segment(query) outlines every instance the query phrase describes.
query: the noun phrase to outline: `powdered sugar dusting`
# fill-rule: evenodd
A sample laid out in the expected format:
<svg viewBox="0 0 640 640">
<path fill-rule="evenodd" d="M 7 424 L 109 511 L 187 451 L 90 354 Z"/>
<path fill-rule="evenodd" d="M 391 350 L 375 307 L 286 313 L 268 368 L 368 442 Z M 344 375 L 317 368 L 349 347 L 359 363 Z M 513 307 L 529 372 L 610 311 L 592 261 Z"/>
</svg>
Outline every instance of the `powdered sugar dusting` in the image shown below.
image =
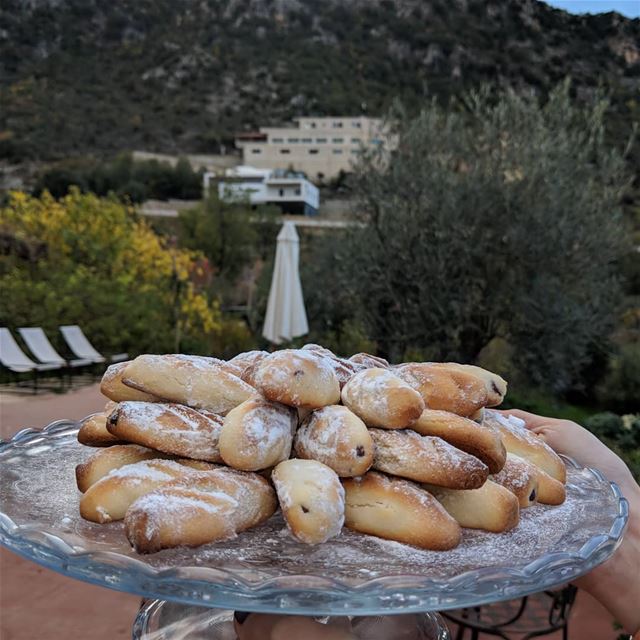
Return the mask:
<svg viewBox="0 0 640 640">
<path fill-rule="evenodd" d="M 223 365 L 225 362 L 216 358 L 201 356 L 182 354 L 170 354 L 163 356 L 154 356 L 157 358 L 164 358 L 170 361 L 173 361 L 177 363 L 184 363 L 194 367 L 201 371 L 210 371 Z"/>
<path fill-rule="evenodd" d="M 349 411 L 346 407 L 335 405 L 322 408 L 312 413 L 308 420 L 298 429 L 296 436 L 296 447 L 301 446 L 312 458 L 327 464 L 327 460 L 335 458 L 338 448 L 348 440 L 349 432 L 345 413 Z"/>
<path fill-rule="evenodd" d="M 137 499 L 132 505 L 133 509 L 138 509 L 156 513 L 164 522 L 168 522 L 170 518 L 183 517 L 193 509 L 202 509 L 211 513 L 218 513 L 236 508 L 239 503 L 233 497 L 221 492 L 209 491 L 205 494 L 200 495 L 196 492 L 188 496 L 169 490 L 160 490 L 149 493 Z M 218 503 L 207 500 L 207 496 L 215 498 Z"/>
<path fill-rule="evenodd" d="M 528 485 L 531 479 L 530 465 L 520 458 L 509 454 L 505 465 L 501 471 L 490 478 L 499 484 L 505 484 L 509 487 L 518 488 L 522 489 Z"/>
<path fill-rule="evenodd" d="M 310 351 L 320 357 L 325 359 L 328 364 L 332 367 L 340 384 L 341 388 L 347 383 L 356 372 L 361 370 L 365 367 L 354 362 L 339 357 L 331 351 L 319 345 L 313 344 L 307 344 L 302 347 L 302 350 Z"/>
<path fill-rule="evenodd" d="M 504 426 L 512 430 L 526 430 L 526 422 L 518 417 L 511 415 L 504 415 L 497 411 L 492 411 L 487 409 L 486 411 L 491 417 Z"/>
<path fill-rule="evenodd" d="M 261 362 L 256 373 L 256 384 L 261 385 L 279 385 L 283 386 L 290 385 L 295 370 L 304 370 L 310 367 L 318 374 L 323 382 L 329 382 L 336 377 L 332 367 L 326 358 L 310 350 L 280 350 L 271 354 Z"/>
<path fill-rule="evenodd" d="M 370 432 L 376 446 L 376 451 L 373 467 L 379 470 L 409 478 L 422 482 L 453 488 L 470 488 L 472 483 L 478 488 L 488 475 L 488 468 L 479 459 L 458 449 L 436 436 L 422 436 L 410 430 L 392 431 L 371 428 Z M 476 480 L 465 487 L 461 485 L 471 479 Z"/>
<path fill-rule="evenodd" d="M 132 481 L 150 481 L 157 482 L 173 480 L 178 475 L 183 475 L 188 473 L 188 468 L 175 462 L 166 460 L 148 460 L 126 465 L 110 471 L 105 478 L 125 478 Z"/>
<path fill-rule="evenodd" d="M 219 460 L 218 442 L 223 418 L 209 412 L 200 412 L 182 405 L 164 403 L 132 402 L 122 402 L 119 407 L 117 417 L 127 422 L 127 427 L 135 433 L 126 433 L 131 439 L 138 438 L 141 443 L 168 453 L 201 459 Z"/>
<path fill-rule="evenodd" d="M 291 451 L 293 431 L 294 427 L 297 423 L 291 409 L 280 404 L 270 402 L 263 399 L 249 400 L 228 415 L 226 419 L 225 426 L 226 451 L 230 453 L 228 444 L 233 443 L 233 456 L 240 456 L 245 463 L 251 462 L 256 469 L 270 466 L 289 457 Z M 228 462 L 234 462 L 227 457 Z M 236 412 L 240 413 L 239 417 Z"/>
<path fill-rule="evenodd" d="M 353 376 L 343 390 L 343 401 L 347 404 L 359 405 L 365 399 L 373 411 L 382 413 L 388 411 L 388 392 L 390 387 L 397 386 L 394 381 L 400 381 L 397 377 L 389 371 L 385 369 L 372 368 L 364 370 Z"/>
<path fill-rule="evenodd" d="M 145 522 L 145 536 L 147 540 L 151 540 L 161 527 L 169 527 L 174 533 L 182 530 L 184 523 L 189 521 L 189 517 L 195 511 L 203 511 L 215 515 L 228 514 L 238 507 L 238 502 L 232 497 L 221 492 L 209 492 L 199 495 L 196 491 L 191 495 L 186 495 L 171 488 L 167 489 L 162 488 L 138 498 L 131 506 L 125 520 L 125 527 L 143 513 L 146 517 Z M 231 523 L 230 530 L 234 530 Z"/>
<path fill-rule="evenodd" d="M 131 361 L 122 362 L 116 363 L 109 365 L 103 374 L 102 379 L 102 383 L 108 383 L 114 380 L 126 367 Z"/>
</svg>

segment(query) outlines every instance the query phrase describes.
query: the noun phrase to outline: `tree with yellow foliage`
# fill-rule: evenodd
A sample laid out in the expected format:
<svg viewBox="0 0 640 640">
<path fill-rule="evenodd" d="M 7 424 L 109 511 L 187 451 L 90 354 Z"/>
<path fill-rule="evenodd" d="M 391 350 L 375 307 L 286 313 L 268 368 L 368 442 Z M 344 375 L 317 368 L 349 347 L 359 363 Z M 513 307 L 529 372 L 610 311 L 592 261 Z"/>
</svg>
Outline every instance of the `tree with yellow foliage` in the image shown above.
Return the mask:
<svg viewBox="0 0 640 640">
<path fill-rule="evenodd" d="M 23 326 L 42 326 L 52 338 L 57 335 L 57 326 L 64 324 L 79 324 L 104 351 L 161 352 L 184 350 L 207 353 L 209 344 L 220 329 L 220 312 L 216 302 L 211 302 L 201 288 L 199 273 L 204 259 L 199 253 L 171 246 L 138 217 L 134 209 L 113 197 L 102 198 L 73 189 L 58 201 L 46 192 L 36 198 L 21 192 L 11 192 L 7 206 L 0 210 L 0 292 L 3 302 L 0 308 L 0 324 L 12 328 Z"/>
</svg>

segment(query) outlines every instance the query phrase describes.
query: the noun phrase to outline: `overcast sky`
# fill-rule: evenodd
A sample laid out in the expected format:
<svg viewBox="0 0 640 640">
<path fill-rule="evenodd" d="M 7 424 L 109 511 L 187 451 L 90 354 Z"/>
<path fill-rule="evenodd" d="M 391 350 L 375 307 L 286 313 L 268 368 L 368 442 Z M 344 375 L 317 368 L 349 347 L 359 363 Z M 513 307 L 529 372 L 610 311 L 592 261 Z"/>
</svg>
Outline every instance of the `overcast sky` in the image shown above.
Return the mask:
<svg viewBox="0 0 640 640">
<path fill-rule="evenodd" d="M 634 18 L 640 17 L 640 0 L 545 0 L 552 6 L 563 9 L 572 13 L 599 13 L 615 11 L 629 17 Z"/>
</svg>

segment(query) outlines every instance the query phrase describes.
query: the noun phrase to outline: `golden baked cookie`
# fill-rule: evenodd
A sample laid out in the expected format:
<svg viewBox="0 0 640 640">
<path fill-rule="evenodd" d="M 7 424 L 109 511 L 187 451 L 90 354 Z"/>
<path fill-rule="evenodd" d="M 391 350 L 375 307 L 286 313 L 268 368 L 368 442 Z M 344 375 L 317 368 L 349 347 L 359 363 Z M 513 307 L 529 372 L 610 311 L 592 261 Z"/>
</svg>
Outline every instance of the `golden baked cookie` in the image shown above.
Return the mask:
<svg viewBox="0 0 640 640">
<path fill-rule="evenodd" d="M 362 475 L 369 470 L 373 462 L 374 448 L 373 441 L 364 422 L 346 407 L 339 405 L 333 405 L 313 411 L 302 423 L 296 434 L 294 445 L 295 452 L 298 458 L 317 460 L 330 467 L 341 477 L 350 477 Z"/>
<path fill-rule="evenodd" d="M 297 540 L 309 544 L 322 543 L 339 534 L 344 522 L 344 490 L 337 475 L 331 468 L 315 460 L 291 459 L 280 463 L 273 471 L 272 479 L 285 520 L 291 533 Z"/>
<path fill-rule="evenodd" d="M 261 398 L 253 398 L 244 402 L 229 412 L 225 418 L 221 430 L 218 444 L 222 460 L 231 467 L 246 471 L 256 471 L 273 466 L 289 458 L 293 440 L 293 434 L 297 425 L 297 413 L 290 407 Z"/>
<path fill-rule="evenodd" d="M 150 394 L 165 401 L 182 404 L 198 409 L 203 409 L 219 414 L 224 414 L 247 399 L 257 395 L 254 388 L 226 369 L 216 359 L 197 356 L 189 356 L 180 354 L 158 355 L 145 354 L 138 357 L 127 366 L 122 377 L 123 383 L 127 386 Z"/>
<path fill-rule="evenodd" d="M 478 459 L 454 447 L 438 437 L 422 436 L 411 430 L 393 430 L 369 429 L 375 445 L 375 451 L 373 468 L 379 471 L 406 478 L 422 483 L 427 483 L 457 489 L 472 489 L 480 487 L 487 480 L 489 473 L 487 466 Z"/>
<path fill-rule="evenodd" d="M 86 492 L 89 487 L 114 470 L 124 466 L 145 460 L 161 458 L 166 458 L 165 454 L 139 445 L 131 444 L 113 445 L 99 450 L 82 463 L 76 466 L 76 481 L 78 489 L 82 492 Z"/>
<path fill-rule="evenodd" d="M 506 460 L 507 453 L 499 433 L 490 427 L 450 412 L 440 410 L 426 409 L 412 426 L 413 430 L 425 436 L 436 436 L 441 438 L 457 448 L 478 458 L 488 466 L 490 473 L 498 473 L 502 468 Z"/>
<path fill-rule="evenodd" d="M 364 369 L 364 366 L 339 357 L 328 349 L 315 344 L 307 344 L 302 347 L 302 350 L 307 350 L 325 358 L 334 371 L 338 379 L 341 389 L 357 371 Z"/>
<path fill-rule="evenodd" d="M 351 356 L 348 360 L 357 364 L 362 365 L 367 368 L 381 368 L 385 369 L 390 367 L 389 362 L 385 359 L 380 357 L 365 353 L 358 353 Z"/>
<path fill-rule="evenodd" d="M 405 382 L 389 370 L 378 368 L 372 368 L 357 372 L 343 388 L 341 396 L 343 404 L 364 421 L 367 426 L 389 429 L 400 429 L 410 427 L 419 417 L 425 408 L 424 402 L 421 396 Z"/>
<path fill-rule="evenodd" d="M 473 414 L 480 408 L 486 406 L 489 400 L 486 385 L 484 380 L 465 371 L 443 367 L 432 363 L 410 363 L 394 367 L 392 371 L 422 395 L 427 408 L 447 411 L 464 416 L 469 416 Z"/>
<path fill-rule="evenodd" d="M 517 497 L 520 508 L 526 508 L 536 503 L 538 500 L 539 491 L 538 490 L 539 484 L 537 468 L 532 464 L 521 458 L 509 454 L 506 462 L 502 470 L 498 473 L 490 477 L 492 481 L 506 488 L 510 491 Z"/>
<path fill-rule="evenodd" d="M 456 547 L 460 541 L 461 533 L 459 525 L 433 496 L 412 482 L 370 471 L 362 477 L 343 480 L 345 491 L 345 526 L 356 531 L 428 549 L 439 550 L 447 550 Z"/>
<path fill-rule="evenodd" d="M 564 484 L 566 480 L 566 467 L 562 460 L 544 441 L 541 437 L 526 429 L 524 422 L 515 416 L 506 416 L 498 411 L 487 409 L 484 415 L 484 423 L 498 430 L 508 452 L 515 454 L 533 463 L 559 482 Z"/>
<path fill-rule="evenodd" d="M 313 409 L 338 403 L 340 398 L 340 385 L 332 366 L 326 359 L 308 350 L 297 350 L 288 349 L 273 352 L 259 363 L 253 377 L 256 387 L 267 399 L 291 406 Z"/>
<path fill-rule="evenodd" d="M 244 352 L 236 356 L 229 361 L 229 364 L 238 368 L 239 372 L 237 375 L 244 381 L 253 386 L 255 386 L 253 382 L 253 375 L 257 366 L 269 353 L 264 351 L 253 350 L 255 351 Z"/>
<path fill-rule="evenodd" d="M 165 484 L 137 499 L 128 509 L 125 518 L 125 532 L 134 549 L 140 553 L 153 553 L 162 549 L 180 546 L 196 546 L 231 537 L 266 520 L 275 512 L 277 505 L 275 493 L 269 482 L 258 474 L 241 472 L 225 468 L 220 468 L 206 472 L 192 472 L 189 476 Z"/>
<path fill-rule="evenodd" d="M 122 440 L 140 445 L 178 456 L 215 462 L 222 462 L 218 444 L 223 418 L 219 415 L 203 411 L 199 411 L 184 405 L 165 403 L 150 403 L 129 401 L 120 403 L 116 410 L 111 414 L 107 423 L 107 428 L 110 433 Z"/>
<path fill-rule="evenodd" d="M 469 490 L 456 490 L 428 485 L 423 485 L 443 506 L 452 517 L 464 528 L 479 529 L 495 533 L 499 533 L 513 529 L 519 522 L 519 506 L 517 497 L 507 489 L 488 479 L 483 486 L 477 489 Z"/>
<path fill-rule="evenodd" d="M 197 473 L 189 468 L 174 461 L 168 460 L 153 459 L 126 465 L 113 470 L 89 487 L 80 499 L 80 514 L 84 519 L 100 523 L 110 522 L 123 519 L 128 508 L 137 498 L 174 479 Z"/>
<path fill-rule="evenodd" d="M 104 411 L 90 415 L 82 421 L 77 437 L 78 441 L 86 446 L 97 447 L 108 447 L 121 442 L 119 439 L 108 432 L 106 425 L 109 416 L 117 407 L 117 403 L 113 402 L 108 402 Z"/>
<path fill-rule="evenodd" d="M 507 382 L 499 375 L 477 366 L 473 365 L 453 363 L 429 363 L 438 368 L 460 371 L 469 374 L 478 378 L 484 382 L 487 393 L 487 402 L 486 406 L 492 407 L 501 404 L 507 392 Z"/>
<path fill-rule="evenodd" d="M 152 395 L 125 385 L 122 381 L 125 369 L 131 364 L 131 360 L 113 364 L 108 367 L 103 375 L 100 385 L 100 390 L 103 395 L 115 402 L 127 401 L 131 400 L 136 401 L 154 402 L 159 399 Z"/>
</svg>

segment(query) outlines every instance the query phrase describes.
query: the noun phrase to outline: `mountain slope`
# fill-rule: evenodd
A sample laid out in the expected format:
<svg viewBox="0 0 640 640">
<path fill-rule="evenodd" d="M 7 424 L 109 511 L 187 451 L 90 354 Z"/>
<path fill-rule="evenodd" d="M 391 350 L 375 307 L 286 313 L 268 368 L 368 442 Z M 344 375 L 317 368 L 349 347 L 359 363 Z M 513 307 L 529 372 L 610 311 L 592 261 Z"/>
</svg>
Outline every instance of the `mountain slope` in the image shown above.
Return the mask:
<svg viewBox="0 0 640 640">
<path fill-rule="evenodd" d="M 442 99 L 485 81 L 543 92 L 569 74 L 580 97 L 589 97 L 600 82 L 614 97 L 612 128 L 615 139 L 622 139 L 640 112 L 640 22 L 613 13 L 597 16 L 573 16 L 532 0 L 133 0 L 4 0 L 0 11 L 0 155 L 13 161 L 56 158 L 89 153 L 100 155 L 134 147 L 162 151 L 215 151 L 220 142 L 229 142 L 236 130 L 287 120 L 299 114 L 381 114 L 396 96 L 413 109 L 432 95 Z"/>
</svg>

